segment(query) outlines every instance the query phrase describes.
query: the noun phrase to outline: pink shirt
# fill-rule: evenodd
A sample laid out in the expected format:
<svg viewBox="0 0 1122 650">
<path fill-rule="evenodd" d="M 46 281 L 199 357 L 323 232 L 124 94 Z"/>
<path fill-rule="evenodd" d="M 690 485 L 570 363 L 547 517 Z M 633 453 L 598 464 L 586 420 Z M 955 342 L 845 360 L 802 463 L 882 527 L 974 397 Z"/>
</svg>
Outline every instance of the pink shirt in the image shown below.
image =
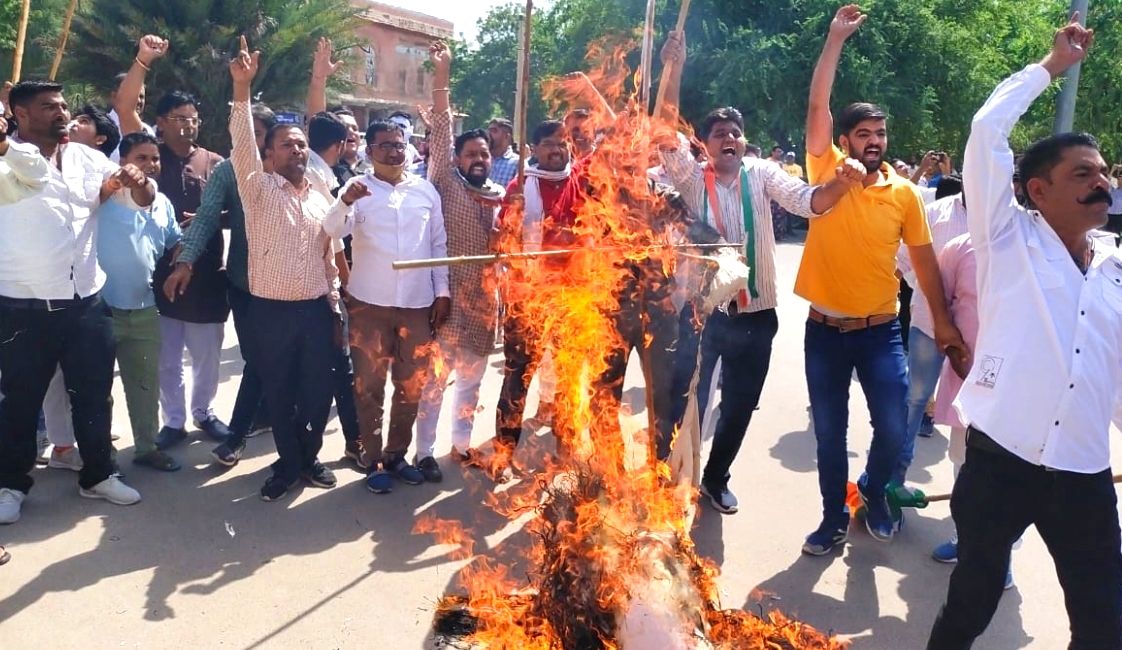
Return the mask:
<svg viewBox="0 0 1122 650">
<path fill-rule="evenodd" d="M 975 253 L 969 233 L 952 239 L 940 252 L 938 262 L 940 268 L 952 318 L 970 349 L 974 351 L 979 329 Z M 945 361 L 939 381 L 935 404 L 934 419 L 937 424 L 966 428 L 953 404 L 964 381 L 954 372 L 949 361 Z"/>
</svg>

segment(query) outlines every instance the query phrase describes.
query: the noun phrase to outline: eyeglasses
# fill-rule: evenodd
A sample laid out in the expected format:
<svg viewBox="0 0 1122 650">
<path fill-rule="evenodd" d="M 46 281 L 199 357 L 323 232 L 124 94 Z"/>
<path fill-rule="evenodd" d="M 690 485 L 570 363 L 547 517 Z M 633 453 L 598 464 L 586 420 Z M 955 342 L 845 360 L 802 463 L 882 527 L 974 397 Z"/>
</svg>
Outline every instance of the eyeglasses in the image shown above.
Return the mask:
<svg viewBox="0 0 1122 650">
<path fill-rule="evenodd" d="M 386 152 L 394 151 L 400 153 L 405 152 L 408 146 L 404 143 L 396 142 L 385 142 L 377 144 L 377 146 L 381 151 Z"/>
<path fill-rule="evenodd" d="M 201 124 L 201 119 L 197 117 L 169 116 L 165 119 L 180 125 L 185 125 L 196 126 Z"/>
</svg>

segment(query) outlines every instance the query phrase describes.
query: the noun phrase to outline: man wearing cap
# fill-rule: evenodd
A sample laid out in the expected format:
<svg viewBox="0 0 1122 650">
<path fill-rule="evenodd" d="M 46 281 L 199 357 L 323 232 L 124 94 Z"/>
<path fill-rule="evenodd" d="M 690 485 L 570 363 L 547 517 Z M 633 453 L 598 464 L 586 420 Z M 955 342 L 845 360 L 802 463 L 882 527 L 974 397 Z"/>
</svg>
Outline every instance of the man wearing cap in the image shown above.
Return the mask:
<svg viewBox="0 0 1122 650">
<path fill-rule="evenodd" d="M 803 179 L 805 180 L 805 174 L 803 169 L 796 161 L 796 154 L 792 151 L 788 151 L 785 156 L 784 162 L 782 165 L 784 171 L 794 178 Z"/>
</svg>

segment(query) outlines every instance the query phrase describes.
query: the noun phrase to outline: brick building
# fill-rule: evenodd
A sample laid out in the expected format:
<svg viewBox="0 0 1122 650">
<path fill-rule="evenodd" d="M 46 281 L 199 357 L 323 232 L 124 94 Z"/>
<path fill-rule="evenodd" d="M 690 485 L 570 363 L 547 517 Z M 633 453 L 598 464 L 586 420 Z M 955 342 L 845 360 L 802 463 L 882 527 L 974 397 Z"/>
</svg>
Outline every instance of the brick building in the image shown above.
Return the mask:
<svg viewBox="0 0 1122 650">
<path fill-rule="evenodd" d="M 351 0 L 353 6 L 363 9 L 362 22 L 357 31 L 358 41 L 364 43 L 356 53 L 357 64 L 350 71 L 350 77 L 355 85 L 351 92 L 339 97 L 339 102 L 353 110 L 360 125 L 364 125 L 372 119 L 388 117 L 394 111 L 405 111 L 414 117 L 415 133 L 423 133 L 424 129 L 419 123 L 416 108 L 417 104 L 430 105 L 432 89 L 432 74 L 425 69 L 429 45 L 435 39 L 453 39 L 453 22 L 370 0 Z"/>
</svg>

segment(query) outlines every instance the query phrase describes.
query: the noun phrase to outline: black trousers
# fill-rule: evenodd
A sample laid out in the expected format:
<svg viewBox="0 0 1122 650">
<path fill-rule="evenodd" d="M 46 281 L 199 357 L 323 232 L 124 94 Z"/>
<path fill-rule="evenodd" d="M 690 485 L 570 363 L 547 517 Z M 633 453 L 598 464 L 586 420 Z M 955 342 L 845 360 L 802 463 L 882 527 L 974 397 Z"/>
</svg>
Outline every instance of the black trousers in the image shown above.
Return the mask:
<svg viewBox="0 0 1122 650">
<path fill-rule="evenodd" d="M 256 339 L 253 356 L 258 368 L 273 427 L 274 439 L 279 459 L 273 466 L 274 474 L 285 480 L 294 481 L 304 472 L 310 470 L 320 451 L 334 393 L 333 371 L 336 351 L 336 323 L 338 316 L 332 311 L 326 298 L 301 301 L 275 301 L 254 296 L 251 300 L 248 313 L 253 335 Z"/>
<path fill-rule="evenodd" d="M 264 409 L 262 380 L 254 357 L 256 341 L 249 315 L 249 307 L 253 297 L 249 294 L 231 284 L 228 288 L 227 293 L 239 345 L 239 349 L 244 362 L 243 370 L 229 424 L 231 435 L 230 445 L 235 446 L 247 436 L 257 417 Z"/>
<path fill-rule="evenodd" d="M 497 442 L 511 448 L 517 444 L 521 436 L 523 419 L 529 383 L 541 362 L 545 349 L 542 341 L 533 333 L 516 317 L 508 316 L 504 324 L 504 378 L 500 393 L 496 418 Z"/>
<path fill-rule="evenodd" d="M 27 493 L 34 483 L 30 475 L 37 454 L 36 435 L 39 416 L 45 394 L 57 368 L 61 367 L 70 398 L 75 437 L 83 462 L 78 484 L 88 489 L 108 478 L 113 471 L 111 460 L 111 395 L 115 358 L 115 342 L 110 308 L 96 295 L 78 300 L 43 302 L 0 297 L 0 393 L 4 394 L 0 406 L 0 487 Z"/>
<path fill-rule="evenodd" d="M 672 391 L 675 350 L 678 337 L 678 316 L 669 298 L 647 302 L 646 307 L 648 324 L 644 332 L 642 310 L 637 298 L 621 298 L 619 309 L 612 314 L 613 324 L 622 341 L 622 346 L 613 350 L 607 360 L 608 368 L 596 381 L 595 392 L 597 402 L 593 407 L 604 419 L 613 433 L 619 433 L 618 415 L 624 391 L 623 387 L 629 358 L 632 350 L 639 350 L 644 372 L 651 377 L 651 385 L 646 388 L 652 392 L 656 431 L 652 432 L 656 454 L 660 460 L 668 459 L 675 426 Z"/>
<path fill-rule="evenodd" d="M 1069 617 L 1072 638 L 1069 650 L 1119 650 L 1122 646 L 1122 534 L 1119 527 L 1116 490 L 1109 470 L 1093 474 L 1053 471 L 1025 462 L 1009 453 L 978 431 L 969 429 L 966 460 L 955 484 L 950 508 L 959 534 L 958 562 L 951 576 L 947 599 L 937 619 L 928 644 L 928 650 L 967 650 L 987 627 L 999 604 L 1013 544 L 1030 525 L 1035 525 L 1055 563 Z"/>
</svg>

